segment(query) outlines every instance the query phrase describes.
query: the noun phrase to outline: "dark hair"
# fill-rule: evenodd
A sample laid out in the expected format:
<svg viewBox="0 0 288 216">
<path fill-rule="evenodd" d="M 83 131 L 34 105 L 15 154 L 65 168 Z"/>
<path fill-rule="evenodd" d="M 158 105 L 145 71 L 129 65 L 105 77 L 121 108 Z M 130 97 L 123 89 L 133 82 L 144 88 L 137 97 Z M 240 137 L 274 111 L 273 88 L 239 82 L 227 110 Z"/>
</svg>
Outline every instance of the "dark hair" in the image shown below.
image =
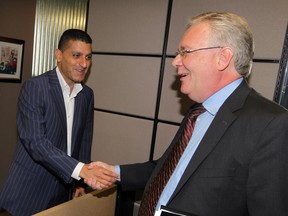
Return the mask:
<svg viewBox="0 0 288 216">
<path fill-rule="evenodd" d="M 58 45 L 58 49 L 62 50 L 62 52 L 65 48 L 65 47 L 70 40 L 77 40 L 82 41 L 89 44 L 92 44 L 92 40 L 90 36 L 84 31 L 79 29 L 69 29 L 65 31 L 64 31 L 59 41 Z"/>
</svg>

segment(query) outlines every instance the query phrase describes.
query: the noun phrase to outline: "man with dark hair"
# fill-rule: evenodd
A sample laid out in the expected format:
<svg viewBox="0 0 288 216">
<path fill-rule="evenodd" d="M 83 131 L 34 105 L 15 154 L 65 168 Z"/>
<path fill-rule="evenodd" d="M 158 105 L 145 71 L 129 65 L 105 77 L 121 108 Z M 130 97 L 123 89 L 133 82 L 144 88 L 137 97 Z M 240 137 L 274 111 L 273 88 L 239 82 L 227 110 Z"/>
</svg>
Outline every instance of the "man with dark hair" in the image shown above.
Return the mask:
<svg viewBox="0 0 288 216">
<path fill-rule="evenodd" d="M 65 31 L 61 37 L 58 48 L 55 53 L 57 64 L 56 68 L 30 80 L 24 83 L 19 96 L 17 107 L 17 124 L 19 136 L 14 157 L 6 180 L 0 193 L 0 207 L 15 216 L 29 216 L 36 213 L 69 200 L 71 196 L 74 181 L 81 186 L 79 179 L 90 178 L 97 179 L 100 189 L 107 187 L 112 184 L 117 176 L 111 171 L 98 167 L 92 170 L 87 169 L 90 158 L 93 129 L 93 119 L 94 99 L 92 89 L 82 83 L 91 65 L 92 49 L 92 40 L 86 32 L 76 29 L 70 29 Z M 84 187 L 77 187 L 73 197 L 78 197 L 85 193 Z M 108 175 L 102 174 L 103 170 Z"/>
<path fill-rule="evenodd" d="M 85 32 L 81 31 L 83 30 L 73 29 L 67 29 L 62 35 L 59 41 L 58 45 L 58 49 L 63 50 L 61 49 L 65 49 L 65 46 L 67 46 L 69 41 L 71 40 L 74 41 L 80 41 L 84 42 L 88 44 L 92 44 L 92 40 L 90 36 Z"/>
</svg>

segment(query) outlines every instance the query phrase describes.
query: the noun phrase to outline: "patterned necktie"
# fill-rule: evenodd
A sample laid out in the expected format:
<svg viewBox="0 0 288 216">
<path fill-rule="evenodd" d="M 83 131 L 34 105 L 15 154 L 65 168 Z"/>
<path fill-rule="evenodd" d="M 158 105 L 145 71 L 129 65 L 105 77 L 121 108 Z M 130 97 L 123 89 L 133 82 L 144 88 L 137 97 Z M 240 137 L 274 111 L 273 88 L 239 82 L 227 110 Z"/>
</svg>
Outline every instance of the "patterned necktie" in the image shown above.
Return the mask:
<svg viewBox="0 0 288 216">
<path fill-rule="evenodd" d="M 180 159 L 191 137 L 195 124 L 196 120 L 199 115 L 205 111 L 205 109 L 201 104 L 197 104 L 193 109 L 190 114 L 185 125 L 177 144 L 173 148 L 171 152 L 163 164 L 160 170 L 151 183 L 148 188 L 143 198 L 139 211 L 138 216 L 153 216 L 160 196 L 162 192 Z"/>
</svg>

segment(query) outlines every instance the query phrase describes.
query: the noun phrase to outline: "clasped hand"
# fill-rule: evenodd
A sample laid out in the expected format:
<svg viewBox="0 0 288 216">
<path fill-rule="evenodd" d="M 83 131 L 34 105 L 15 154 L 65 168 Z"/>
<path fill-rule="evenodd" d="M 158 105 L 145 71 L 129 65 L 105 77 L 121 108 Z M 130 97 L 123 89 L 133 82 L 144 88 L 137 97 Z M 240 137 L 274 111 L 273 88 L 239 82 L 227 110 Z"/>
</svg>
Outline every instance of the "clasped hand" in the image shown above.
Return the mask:
<svg viewBox="0 0 288 216">
<path fill-rule="evenodd" d="M 112 166 L 103 162 L 97 161 L 96 161 L 89 164 L 85 164 L 81 170 L 80 175 L 80 177 L 84 179 L 84 182 L 92 188 L 94 189 L 98 189 L 98 190 L 107 188 L 111 185 L 116 182 L 116 181 L 119 177 L 119 175 L 115 173 L 113 164 Z"/>
</svg>

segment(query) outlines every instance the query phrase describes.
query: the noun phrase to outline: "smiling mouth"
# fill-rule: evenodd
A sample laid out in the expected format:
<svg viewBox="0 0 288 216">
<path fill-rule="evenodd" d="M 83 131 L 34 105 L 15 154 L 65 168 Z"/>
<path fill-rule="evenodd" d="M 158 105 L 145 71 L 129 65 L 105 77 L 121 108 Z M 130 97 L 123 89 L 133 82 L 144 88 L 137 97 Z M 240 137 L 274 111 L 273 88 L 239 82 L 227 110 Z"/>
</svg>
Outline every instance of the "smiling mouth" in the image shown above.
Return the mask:
<svg viewBox="0 0 288 216">
<path fill-rule="evenodd" d="M 179 74 L 178 76 L 181 78 L 181 77 L 185 77 L 189 74 Z"/>
<path fill-rule="evenodd" d="M 76 69 L 77 72 L 81 73 L 85 73 L 85 70 L 83 69 Z"/>
</svg>

